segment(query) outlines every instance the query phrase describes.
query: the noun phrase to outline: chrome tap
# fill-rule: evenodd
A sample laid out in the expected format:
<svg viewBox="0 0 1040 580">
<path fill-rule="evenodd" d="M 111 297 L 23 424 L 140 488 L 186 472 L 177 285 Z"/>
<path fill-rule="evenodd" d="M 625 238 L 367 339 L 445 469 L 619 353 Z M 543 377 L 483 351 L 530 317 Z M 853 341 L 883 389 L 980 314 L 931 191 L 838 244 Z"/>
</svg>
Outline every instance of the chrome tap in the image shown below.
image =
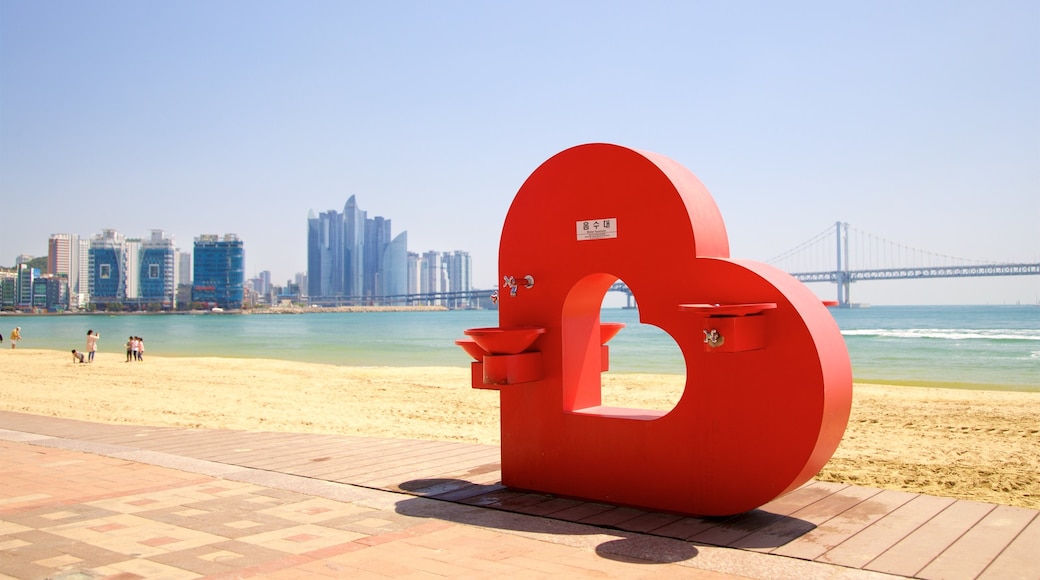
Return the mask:
<svg viewBox="0 0 1040 580">
<path fill-rule="evenodd" d="M 715 329 L 703 330 L 705 336 L 703 342 L 713 348 L 716 348 L 724 344 L 724 337 Z"/>
<path fill-rule="evenodd" d="M 502 288 L 509 288 L 509 294 L 512 298 L 516 296 L 519 287 L 514 276 L 507 276 L 503 276 L 503 283 Z M 531 275 L 527 275 L 522 279 L 525 283 L 524 287 L 528 289 L 533 288 L 534 284 L 534 277 Z"/>
</svg>

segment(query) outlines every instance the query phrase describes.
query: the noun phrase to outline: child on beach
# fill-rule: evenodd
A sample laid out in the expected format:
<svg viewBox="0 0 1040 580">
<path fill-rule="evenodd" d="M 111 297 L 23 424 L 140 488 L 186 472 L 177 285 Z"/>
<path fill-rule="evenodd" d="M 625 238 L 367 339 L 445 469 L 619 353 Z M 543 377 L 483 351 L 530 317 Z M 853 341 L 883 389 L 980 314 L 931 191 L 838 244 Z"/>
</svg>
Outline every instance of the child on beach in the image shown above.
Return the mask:
<svg viewBox="0 0 1040 580">
<path fill-rule="evenodd" d="M 71 352 L 74 358 L 74 362 L 79 363 L 84 363 L 84 355 L 81 353 L 77 352 L 77 350 L 73 348 Z"/>
</svg>

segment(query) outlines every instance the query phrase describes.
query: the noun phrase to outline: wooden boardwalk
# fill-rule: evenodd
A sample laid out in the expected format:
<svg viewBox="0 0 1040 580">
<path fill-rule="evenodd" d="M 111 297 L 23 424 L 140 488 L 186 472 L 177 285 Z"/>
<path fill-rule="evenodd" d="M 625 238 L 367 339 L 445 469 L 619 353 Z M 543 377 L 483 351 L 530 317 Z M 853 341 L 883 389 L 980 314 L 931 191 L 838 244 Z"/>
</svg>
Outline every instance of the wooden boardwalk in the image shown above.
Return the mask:
<svg viewBox="0 0 1040 580">
<path fill-rule="evenodd" d="M 908 577 L 928 579 L 1040 579 L 1040 511 L 1031 509 L 814 481 L 749 513 L 723 518 L 688 517 L 507 489 L 500 485 L 500 459 L 498 447 L 445 442 L 368 438 L 331 435 L 210 430 L 101 424 L 0 411 L 0 429 L 121 448 L 129 448 L 402 493 L 500 510 L 678 539 L 696 544 L 740 549 Z"/>
</svg>

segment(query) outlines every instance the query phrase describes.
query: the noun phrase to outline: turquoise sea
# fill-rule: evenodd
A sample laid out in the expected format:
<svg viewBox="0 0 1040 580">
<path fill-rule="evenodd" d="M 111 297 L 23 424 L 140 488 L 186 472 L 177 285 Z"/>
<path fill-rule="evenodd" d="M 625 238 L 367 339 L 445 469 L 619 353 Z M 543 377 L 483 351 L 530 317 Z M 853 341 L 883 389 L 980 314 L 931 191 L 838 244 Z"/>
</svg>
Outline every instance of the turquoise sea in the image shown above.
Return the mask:
<svg viewBox="0 0 1040 580">
<path fill-rule="evenodd" d="M 100 351 L 121 353 L 128 335 L 138 335 L 145 339 L 146 355 L 269 358 L 359 366 L 466 366 L 470 359 L 454 342 L 467 328 L 497 326 L 497 311 L 439 311 L 244 315 L 222 314 L 171 315 L 0 315 L 5 350 L 11 328 L 22 326 L 22 347 L 64 350 L 83 348 L 87 329 L 101 332 Z M 998 306 L 885 306 L 831 311 L 843 332 L 857 381 L 920 385 L 946 385 L 1040 392 L 1040 307 L 1033 305 Z M 601 320 L 624 322 L 627 326 L 611 343 L 611 372 L 652 372 L 682 374 L 686 371 L 678 347 L 666 334 L 652 326 L 638 324 L 636 310 L 604 309 Z"/>
</svg>

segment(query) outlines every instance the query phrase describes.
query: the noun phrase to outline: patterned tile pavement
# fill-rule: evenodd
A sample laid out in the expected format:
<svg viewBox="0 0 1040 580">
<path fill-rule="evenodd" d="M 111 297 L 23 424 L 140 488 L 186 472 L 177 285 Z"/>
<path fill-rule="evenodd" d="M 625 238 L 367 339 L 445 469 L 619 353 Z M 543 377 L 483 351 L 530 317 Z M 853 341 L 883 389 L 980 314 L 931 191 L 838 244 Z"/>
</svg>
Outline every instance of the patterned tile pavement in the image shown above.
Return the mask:
<svg viewBox="0 0 1040 580">
<path fill-rule="evenodd" d="M 170 466 L 134 462 L 107 454 L 104 445 L 66 439 L 64 446 L 34 444 L 33 435 L 0 429 L 0 579 L 30 579 L 347 578 L 605 578 L 749 578 L 850 579 L 891 577 L 879 573 L 773 555 L 694 544 L 680 540 L 424 498 L 406 494 L 237 467 L 215 474 L 211 463 L 179 456 Z"/>
</svg>

